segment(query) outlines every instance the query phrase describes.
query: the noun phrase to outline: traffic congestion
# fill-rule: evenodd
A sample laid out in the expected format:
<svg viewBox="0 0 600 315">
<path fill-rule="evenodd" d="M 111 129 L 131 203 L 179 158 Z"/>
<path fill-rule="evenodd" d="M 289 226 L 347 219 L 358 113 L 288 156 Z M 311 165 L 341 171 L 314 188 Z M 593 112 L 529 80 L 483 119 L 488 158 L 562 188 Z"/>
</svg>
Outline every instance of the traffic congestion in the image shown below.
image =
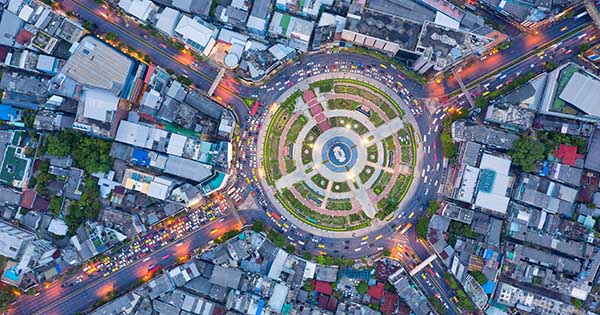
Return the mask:
<svg viewBox="0 0 600 315">
<path fill-rule="evenodd" d="M 187 211 L 155 225 L 150 232 L 135 238 L 121 246 L 112 250 L 111 255 L 102 255 L 87 264 L 83 267 L 83 271 L 90 277 L 99 276 L 107 276 L 125 267 L 155 251 L 190 234 L 206 224 L 221 218 L 224 214 L 229 212 L 228 205 L 222 195 L 218 195 L 211 200 L 197 209 Z"/>
</svg>

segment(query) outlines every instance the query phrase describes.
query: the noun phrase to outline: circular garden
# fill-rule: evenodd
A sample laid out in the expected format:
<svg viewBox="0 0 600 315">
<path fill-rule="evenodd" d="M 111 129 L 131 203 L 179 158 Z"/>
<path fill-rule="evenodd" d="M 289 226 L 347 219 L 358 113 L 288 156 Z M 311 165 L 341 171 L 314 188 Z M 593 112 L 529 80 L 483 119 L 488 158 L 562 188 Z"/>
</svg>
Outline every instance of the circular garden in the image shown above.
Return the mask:
<svg viewBox="0 0 600 315">
<path fill-rule="evenodd" d="M 414 127 L 404 120 L 405 112 L 393 99 L 377 88 L 365 82 L 346 79 L 328 79 L 310 83 L 302 90 L 289 91 L 282 96 L 281 102 L 273 105 L 265 123 L 267 127 L 264 143 L 258 149 L 263 151 L 263 158 L 259 165 L 271 194 L 285 210 L 307 224 L 329 231 L 345 231 L 361 229 L 370 225 L 373 220 L 384 220 L 392 215 L 407 192 L 413 180 L 416 147 Z"/>
</svg>

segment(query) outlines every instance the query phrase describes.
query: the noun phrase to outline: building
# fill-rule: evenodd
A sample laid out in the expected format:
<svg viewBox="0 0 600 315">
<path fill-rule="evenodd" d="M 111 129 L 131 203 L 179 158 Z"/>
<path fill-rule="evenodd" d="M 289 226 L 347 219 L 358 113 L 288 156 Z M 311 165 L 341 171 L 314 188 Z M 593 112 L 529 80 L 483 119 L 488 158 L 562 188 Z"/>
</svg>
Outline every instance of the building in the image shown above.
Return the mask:
<svg viewBox="0 0 600 315">
<path fill-rule="evenodd" d="M 494 31 L 484 25 L 483 19 L 472 14 L 463 11 L 448 2 L 443 0 L 429 1 L 416 1 L 406 0 L 402 1 L 374 0 L 351 9 L 341 37 L 344 41 L 371 49 L 374 49 L 412 64 L 413 69 L 422 74 L 432 68 L 438 72 L 456 64 L 472 53 L 480 53 L 484 51 L 494 43 Z"/>
<path fill-rule="evenodd" d="M 129 91 L 134 80 L 130 73 L 135 73 L 136 65 L 133 60 L 123 54 L 107 44 L 92 36 L 87 36 L 81 40 L 55 79 L 56 85 L 67 84 L 64 80 L 70 79 L 81 85 L 108 90 L 114 94 L 125 98 L 129 98 Z"/>
<path fill-rule="evenodd" d="M 600 97 L 600 78 L 576 64 L 572 63 L 565 63 L 549 73 L 544 94 L 541 103 L 540 112 L 544 114 L 565 118 L 574 119 L 591 122 L 596 122 L 600 121 L 600 111 L 595 101 Z"/>
<path fill-rule="evenodd" d="M 22 256 L 27 245 L 31 243 L 35 238 L 34 234 L 31 233 L 14 226 L 4 221 L 0 221 L 0 255 L 8 258 L 14 260 L 18 260 Z"/>
<path fill-rule="evenodd" d="M 246 25 L 248 32 L 260 36 L 265 36 L 267 32 L 272 10 L 272 0 L 255 0 Z"/>
<path fill-rule="evenodd" d="M 136 191 L 160 200 L 166 200 L 174 184 L 173 180 L 165 177 L 159 177 L 133 169 L 127 169 L 123 177 L 122 185 L 127 189 Z"/>
<path fill-rule="evenodd" d="M 109 90 L 97 88 L 85 88 L 81 93 L 81 95 L 73 128 L 99 136 L 109 138 L 113 137 L 115 118 L 116 118 L 120 100 L 116 95 Z"/>
<path fill-rule="evenodd" d="M 510 150 L 512 147 L 512 143 L 518 139 L 518 135 L 478 124 L 474 124 L 468 123 L 464 120 L 458 120 L 453 123 L 451 129 L 453 140 L 458 142 L 471 141 L 476 142 L 491 148 L 502 150 Z"/>
<path fill-rule="evenodd" d="M 486 111 L 485 120 L 487 122 L 497 124 L 506 129 L 516 131 L 523 131 L 531 128 L 533 124 L 535 113 L 525 108 L 520 107 L 513 105 L 504 103 L 502 104 L 496 104 L 488 106 Z"/>
<path fill-rule="evenodd" d="M 160 31 L 172 37 L 175 33 L 175 29 L 182 15 L 180 11 L 167 7 L 160 13 L 157 21 L 155 27 Z"/>
<path fill-rule="evenodd" d="M 578 190 L 562 184 L 558 183 L 542 177 L 530 174 L 528 174 L 521 178 L 514 191 L 514 199 L 538 208 L 553 214 L 560 214 L 567 217 L 571 217 Z"/>
<path fill-rule="evenodd" d="M 189 47 L 205 55 L 209 55 L 216 43 L 216 39 L 219 31 L 216 27 L 211 24 L 204 21 L 198 17 L 192 18 L 184 14 L 179 21 L 175 29 L 175 33 L 181 37 Z"/>
<path fill-rule="evenodd" d="M 312 50 L 318 50 L 323 49 L 327 47 L 338 46 L 342 36 L 342 33 L 346 23 L 346 17 L 325 12 L 323 12 L 315 28 L 314 34 L 312 42 Z"/>
<path fill-rule="evenodd" d="M 304 17 L 308 17 L 312 19 L 316 19 L 319 14 L 324 6 L 329 6 L 333 5 L 334 0 L 310 0 L 306 1 L 296 0 L 276 0 L 276 8 L 281 11 L 285 12 L 289 12 L 295 15 L 303 16 Z"/>
<path fill-rule="evenodd" d="M 56 247 L 51 243 L 45 240 L 40 240 L 33 234 L 4 221 L 0 220 L 0 255 L 4 256 L 10 259 L 2 273 L 1 280 L 6 283 L 15 286 L 20 286 L 24 276 L 26 274 L 37 268 L 45 266 L 53 260 L 53 256 L 56 251 Z"/>
<path fill-rule="evenodd" d="M 477 195 L 474 204 L 478 207 L 492 211 L 501 215 L 505 215 L 508 205 L 509 199 L 509 190 L 512 186 L 512 179 L 509 174 L 511 163 L 510 159 L 484 153 L 479 167 L 481 171 L 480 172 L 477 188 Z"/>
<path fill-rule="evenodd" d="M 284 44 L 300 51 L 304 52 L 308 52 L 309 45 L 314 27 L 314 22 L 290 15 L 285 13 L 275 12 L 269 26 L 269 34 L 273 37 L 282 37 L 286 39 Z"/>
<path fill-rule="evenodd" d="M 7 185 L 18 188 L 23 188 L 29 177 L 29 173 L 31 169 L 32 163 L 31 159 L 26 156 L 24 148 L 20 146 L 21 138 L 24 133 L 21 131 L 0 131 L 0 158 L 2 159 L 0 162 L 0 182 Z"/>
<path fill-rule="evenodd" d="M 143 22 L 145 22 L 156 9 L 156 5 L 152 1 L 148 0 L 120 0 L 118 4 L 120 8 L 121 8 L 128 14 Z"/>
<path fill-rule="evenodd" d="M 577 311 L 574 306 L 551 298 L 516 287 L 506 283 L 502 282 L 499 286 L 497 293 L 497 301 L 502 304 L 519 309 L 528 313 L 541 314 L 573 314 Z"/>
<path fill-rule="evenodd" d="M 251 1 L 243 0 L 226 0 L 228 1 L 223 1 L 218 5 L 216 9 L 215 14 L 216 19 L 225 25 L 237 29 L 242 30 L 246 29 L 246 24 L 248 19 L 249 13 L 250 8 L 252 4 Z"/>
</svg>

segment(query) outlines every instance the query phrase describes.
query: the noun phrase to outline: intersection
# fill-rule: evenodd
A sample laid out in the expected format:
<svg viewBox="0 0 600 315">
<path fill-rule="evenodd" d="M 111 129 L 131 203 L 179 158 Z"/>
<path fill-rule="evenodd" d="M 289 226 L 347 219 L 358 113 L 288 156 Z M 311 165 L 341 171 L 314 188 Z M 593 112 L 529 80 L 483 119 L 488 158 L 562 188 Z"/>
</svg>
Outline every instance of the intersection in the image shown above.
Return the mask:
<svg viewBox="0 0 600 315">
<path fill-rule="evenodd" d="M 396 212 L 386 220 L 372 225 L 367 230 L 339 232 L 334 235 L 282 213 L 296 227 L 281 231 L 298 246 L 312 252 L 355 258 L 378 255 L 382 248 L 408 247 L 411 251 L 393 250 L 393 257 L 401 261 L 407 270 L 412 270 L 425 261 L 427 266 L 414 274 L 415 281 L 430 295 L 440 294 L 442 299 L 449 307 L 449 314 L 460 314 L 449 287 L 443 279 L 445 269 L 437 259 L 429 260 L 433 253 L 427 245 L 417 239 L 413 226 L 439 188 L 436 178 L 442 178 L 438 124 L 445 114 L 440 106 L 419 112 L 425 98 L 445 97 L 459 89 L 459 82 L 453 77 L 422 86 L 413 80 L 405 78 L 398 69 L 379 67 L 380 61 L 373 57 L 346 52 L 338 54 L 316 53 L 282 68 L 264 86 L 246 86 L 225 76 L 215 90 L 215 97 L 232 108 L 240 122 L 242 131 L 247 130 L 249 121 L 256 119 L 265 131 L 271 114 L 269 110 L 271 104 L 280 103 L 295 88 L 307 87 L 310 82 L 340 77 L 335 72 L 339 72 L 342 77 L 369 82 L 393 97 L 400 104 L 417 130 L 416 144 L 419 158 L 415 167 L 415 181 L 409 189 L 409 198 L 403 199 Z M 208 224 L 120 270 L 105 277 L 99 276 L 86 278 L 80 286 L 75 288 L 60 286 L 84 274 L 78 272 L 43 289 L 38 297 L 22 297 L 11 309 L 11 314 L 53 314 L 84 312 L 108 290 L 127 288 L 138 281 L 151 264 L 176 264 L 177 253 L 203 246 L 216 235 L 211 232 L 217 229 L 221 232 L 239 225 L 229 212 L 219 220 Z M 535 71 L 542 66 L 541 61 L 564 47 L 563 53 L 553 56 L 557 61 L 566 58 L 583 42 L 579 35 L 585 32 L 590 36 L 598 31 L 585 27 L 590 21 L 588 17 L 577 20 L 567 20 L 556 24 L 536 35 L 528 34 L 514 41 L 509 49 L 483 59 L 477 59 L 458 74 L 472 94 L 468 96 L 451 96 L 447 105 L 461 107 L 474 95 L 484 94 L 484 84 L 492 83 L 492 88 L 503 83 L 496 77 L 489 77 L 481 82 L 477 81 L 480 77 L 516 60 L 531 50 L 540 51 L 543 57 L 534 54 L 502 71 L 509 78 L 527 71 Z M 158 64 L 190 77 L 198 89 L 208 91 L 219 71 L 207 62 L 183 62 L 179 58 L 165 57 L 179 54 L 171 48 L 161 48 L 159 41 L 150 35 L 133 36 L 124 29 L 132 26 L 122 19 L 108 21 L 101 13 L 100 6 L 93 1 L 75 0 L 61 0 L 62 8 L 72 10 L 83 19 L 93 21 L 101 32 L 116 32 L 124 42 L 139 45 Z M 366 150 L 359 145 L 363 139 L 342 133 L 344 127 L 339 127 L 315 143 L 317 147 L 327 148 L 322 155 L 313 154 L 312 160 L 332 171 L 367 163 Z M 273 222 L 265 213 L 282 208 L 273 193 L 265 190 L 266 183 L 260 178 L 243 198 L 255 198 L 261 209 L 246 209 L 239 212 L 245 224 L 251 224 L 255 220 Z M 265 137 L 264 133 L 249 133 L 240 139 L 240 143 L 258 143 L 253 159 L 258 161 L 258 167 L 251 167 L 247 160 L 240 157 L 237 181 L 255 177 L 264 157 L 261 148 Z M 399 130 L 403 123 L 390 120 L 391 130 L 378 129 L 367 121 L 360 122 L 370 131 L 378 141 Z M 289 187 L 299 178 L 311 177 L 316 174 L 303 172 L 289 173 L 274 184 L 279 188 Z M 250 117 L 248 106 L 239 98 L 254 96 L 261 105 L 259 112 Z M 565 26 L 568 31 L 582 28 L 561 41 L 562 46 L 539 48 L 564 35 Z M 346 116 L 361 121 L 357 115 L 333 111 L 326 114 L 327 118 Z M 373 205 L 361 204 L 368 217 L 374 217 Z M 361 73 L 350 72 L 348 66 L 362 64 Z M 360 190 L 353 191 L 353 198 L 364 200 Z M 301 142 L 293 154 L 301 160 Z M 332 186 L 325 187 L 325 195 L 331 194 Z M 333 175 L 324 172 L 322 176 L 331 180 Z M 309 122 L 312 126 L 318 124 L 312 116 Z"/>
</svg>

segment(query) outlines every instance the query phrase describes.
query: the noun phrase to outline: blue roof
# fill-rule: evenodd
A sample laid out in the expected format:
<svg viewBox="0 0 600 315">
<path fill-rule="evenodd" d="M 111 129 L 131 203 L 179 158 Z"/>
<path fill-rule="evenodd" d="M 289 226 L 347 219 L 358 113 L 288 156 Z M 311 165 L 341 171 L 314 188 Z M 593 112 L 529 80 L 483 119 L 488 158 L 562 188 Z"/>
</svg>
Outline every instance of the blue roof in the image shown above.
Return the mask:
<svg viewBox="0 0 600 315">
<path fill-rule="evenodd" d="M 8 105 L 2 104 L 0 104 L 0 120 L 5 121 L 13 121 L 17 119 L 17 115 L 18 115 L 17 109 Z"/>
<path fill-rule="evenodd" d="M 146 167 L 150 165 L 150 163 L 149 152 L 146 150 L 138 148 L 135 148 L 132 155 L 132 159 L 131 162 L 137 165 Z"/>
<path fill-rule="evenodd" d="M 483 285 L 482 286 L 483 289 L 486 294 L 490 294 L 494 292 L 494 289 L 496 285 L 495 282 L 491 281 L 489 281 Z"/>
</svg>

